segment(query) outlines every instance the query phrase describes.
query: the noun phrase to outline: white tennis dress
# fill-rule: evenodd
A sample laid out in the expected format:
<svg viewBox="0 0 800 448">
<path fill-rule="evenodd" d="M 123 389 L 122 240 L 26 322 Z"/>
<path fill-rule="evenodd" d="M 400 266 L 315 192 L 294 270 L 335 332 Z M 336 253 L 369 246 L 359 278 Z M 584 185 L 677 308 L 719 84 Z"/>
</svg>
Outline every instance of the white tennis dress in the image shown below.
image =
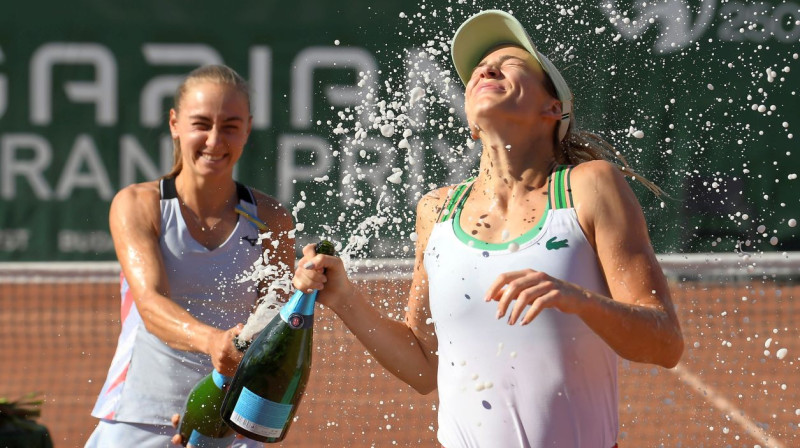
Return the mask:
<svg viewBox="0 0 800 448">
<path fill-rule="evenodd" d="M 438 339 L 439 442 L 446 448 L 503 447 L 611 448 L 615 445 L 618 433 L 617 356 L 611 348 L 576 316 L 547 308 L 527 326 L 508 325 L 506 318 L 496 319 L 497 302 L 484 302 L 485 291 L 500 273 L 528 268 L 537 270 L 605 295 L 608 290 L 594 251 L 579 226 L 569 187 L 569 166 L 556 167 L 550 178 L 548 211 L 529 233 L 502 245 L 485 243 L 468 236 L 458 225 L 461 207 L 472 183 L 463 184 L 455 189 L 440 221 L 435 224 L 424 254 L 424 263 L 429 279 L 430 306 Z"/>
<path fill-rule="evenodd" d="M 161 183 L 161 231 L 160 246 L 169 283 L 171 299 L 199 320 L 216 328 L 227 329 L 246 321 L 258 296 L 253 281 L 239 281 L 263 252 L 258 240 L 259 230 L 241 215 L 233 232 L 223 244 L 212 250 L 205 248 L 191 236 L 181 213 L 173 179 L 163 179 Z M 171 416 L 182 411 L 188 394 L 192 387 L 213 369 L 209 356 L 201 353 L 181 351 L 171 348 L 146 329 L 137 309 L 124 275 L 121 279 L 121 311 L 122 329 L 106 381 L 98 397 L 91 415 L 104 420 L 135 423 L 170 425 Z M 255 200 L 248 188 L 238 184 L 239 203 L 253 216 L 257 216 Z"/>
</svg>

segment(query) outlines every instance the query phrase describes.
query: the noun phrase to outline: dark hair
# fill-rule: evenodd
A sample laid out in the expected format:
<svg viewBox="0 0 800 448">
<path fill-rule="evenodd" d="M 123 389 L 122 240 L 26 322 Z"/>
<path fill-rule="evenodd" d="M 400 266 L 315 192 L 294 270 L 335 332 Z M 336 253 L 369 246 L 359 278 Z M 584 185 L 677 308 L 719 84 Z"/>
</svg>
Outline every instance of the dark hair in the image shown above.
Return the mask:
<svg viewBox="0 0 800 448">
<path fill-rule="evenodd" d="M 191 84 L 198 82 L 212 82 L 233 87 L 245 95 L 248 101 L 248 107 L 249 109 L 250 92 L 248 84 L 236 71 L 229 67 L 224 65 L 204 65 L 193 70 L 186 77 L 176 90 L 173 101 L 173 107 L 179 114 L 181 102 Z M 179 139 L 173 138 L 173 165 L 169 173 L 164 176 L 166 178 L 172 178 L 178 175 L 182 169 L 182 154 Z"/>
</svg>

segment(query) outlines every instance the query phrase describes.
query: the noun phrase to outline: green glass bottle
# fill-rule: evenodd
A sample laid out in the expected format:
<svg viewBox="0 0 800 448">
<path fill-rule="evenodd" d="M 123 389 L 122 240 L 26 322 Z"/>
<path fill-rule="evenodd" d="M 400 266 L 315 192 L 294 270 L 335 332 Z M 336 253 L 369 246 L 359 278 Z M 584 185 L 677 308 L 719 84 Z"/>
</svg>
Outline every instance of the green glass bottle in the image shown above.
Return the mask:
<svg viewBox="0 0 800 448">
<path fill-rule="evenodd" d="M 222 418 L 235 431 L 254 440 L 270 443 L 279 442 L 285 438 L 304 392 L 310 371 L 312 354 L 313 316 L 317 292 L 305 293 L 298 290 L 252 342 L 237 370 L 222 404 Z M 335 255 L 335 249 L 330 241 L 322 241 L 315 246 L 318 254 Z"/>
<path fill-rule="evenodd" d="M 223 375 L 214 369 L 211 373 L 198 382 L 188 395 L 178 429 L 181 436 L 183 446 L 198 448 L 221 448 L 230 446 L 235 436 L 232 430 L 222 419 L 220 415 L 220 409 L 227 387 L 232 379 Z"/>
</svg>

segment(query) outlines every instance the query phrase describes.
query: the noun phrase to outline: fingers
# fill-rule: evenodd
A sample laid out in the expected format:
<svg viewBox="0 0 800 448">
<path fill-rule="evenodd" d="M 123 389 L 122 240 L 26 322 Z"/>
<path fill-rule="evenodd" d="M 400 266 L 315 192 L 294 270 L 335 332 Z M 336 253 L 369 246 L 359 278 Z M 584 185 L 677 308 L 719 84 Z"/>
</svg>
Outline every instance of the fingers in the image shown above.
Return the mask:
<svg viewBox="0 0 800 448">
<path fill-rule="evenodd" d="M 233 376 L 243 356 L 243 354 L 237 350 L 233 342 L 234 337 L 240 333 L 242 329 L 241 323 L 236 326 L 224 331 L 220 330 L 216 331 L 213 337 L 213 349 L 210 354 L 212 363 L 215 369 L 222 374 L 228 376 Z"/>
<path fill-rule="evenodd" d="M 557 295 L 557 291 L 552 290 L 540 296 L 536 301 L 534 301 L 525 313 L 521 321 L 521 325 L 526 325 L 533 321 L 540 312 L 546 308 L 551 307 L 549 303 Z"/>
<path fill-rule="evenodd" d="M 173 414 L 171 418 L 171 423 L 173 427 L 177 429 L 180 422 L 180 414 Z M 179 446 L 177 445 L 182 445 L 182 438 L 180 434 L 179 433 L 174 435 L 171 439 L 171 443 L 174 445 Z"/>
<path fill-rule="evenodd" d="M 485 300 L 487 302 L 494 300 L 499 300 L 499 297 L 505 287 L 506 289 L 508 283 L 514 279 L 522 275 L 522 271 L 511 272 L 502 274 L 497 277 L 487 290 Z"/>
<path fill-rule="evenodd" d="M 541 301 L 541 297 L 553 289 L 554 285 L 549 275 L 529 269 L 527 270 L 509 272 L 499 275 L 488 289 L 485 298 L 486 302 L 494 300 L 498 302 L 496 315 L 497 319 L 503 318 L 512 307 L 508 319 L 509 325 L 514 325 L 524 313 L 523 325 L 531 322 L 548 303 Z M 524 311 L 527 306 L 531 307 L 528 312 Z"/>
<path fill-rule="evenodd" d="M 303 248 L 304 257 L 299 261 L 292 281 L 293 285 L 296 289 L 308 292 L 312 290 L 322 290 L 327 282 L 328 278 L 327 273 L 330 268 L 334 270 L 330 272 L 337 272 L 343 269 L 341 260 L 337 257 L 314 253 L 314 245 L 310 245 Z"/>
<path fill-rule="evenodd" d="M 332 256 L 316 253 L 314 243 L 303 247 L 303 257 L 298 264 L 298 268 L 318 270 L 320 271 L 329 268 L 334 268 L 342 264 L 341 259 L 336 256 Z"/>
<path fill-rule="evenodd" d="M 243 330 L 244 326 L 243 324 L 239 323 L 234 327 L 229 330 L 233 336 L 238 336 L 241 332 Z"/>
<path fill-rule="evenodd" d="M 542 309 L 548 305 L 543 299 L 545 295 L 553 291 L 554 283 L 548 280 L 538 281 L 534 280 L 526 284 L 526 286 L 515 297 L 508 298 L 510 307 L 513 300 L 513 304 L 508 319 L 508 323 L 513 326 L 525 312 L 525 308 L 529 306 L 537 309 L 536 314 Z M 523 325 L 527 323 L 523 321 Z"/>
<path fill-rule="evenodd" d="M 317 298 L 318 303 L 335 310 L 346 303 L 353 295 L 355 287 L 349 280 L 343 261 L 339 257 L 314 253 L 313 246 L 305 246 L 303 250 L 304 256 L 297 264 L 292 282 L 295 289 L 308 293 L 314 290 L 321 291 Z"/>
<path fill-rule="evenodd" d="M 315 254 L 316 256 L 315 246 L 317 245 L 313 244 L 307 244 L 307 245 L 303 247 L 302 252 L 304 256 L 304 258 L 312 258 Z"/>
<path fill-rule="evenodd" d="M 318 290 L 323 289 L 325 284 L 327 281 L 327 277 L 325 273 L 315 269 L 313 263 L 308 263 L 306 266 L 310 265 L 310 267 L 299 266 L 292 280 L 293 286 L 297 289 L 306 292 L 310 292 L 310 290 Z"/>
<path fill-rule="evenodd" d="M 509 272 L 499 275 L 487 291 L 486 301 L 498 300 L 497 318 L 499 319 L 504 316 L 511 302 L 516 299 L 523 290 L 532 285 L 535 280 L 531 277 L 538 272 L 531 270 Z"/>
</svg>

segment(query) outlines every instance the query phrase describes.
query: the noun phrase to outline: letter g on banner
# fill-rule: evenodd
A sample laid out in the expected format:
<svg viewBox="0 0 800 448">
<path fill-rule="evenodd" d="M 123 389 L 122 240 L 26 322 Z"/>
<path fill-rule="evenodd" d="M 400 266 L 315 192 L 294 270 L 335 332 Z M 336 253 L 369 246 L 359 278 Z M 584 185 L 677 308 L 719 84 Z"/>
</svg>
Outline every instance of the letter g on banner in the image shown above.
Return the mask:
<svg viewBox="0 0 800 448">
<path fill-rule="evenodd" d="M 4 116 L 7 108 L 8 100 L 8 82 L 7 78 L 4 74 L 0 74 L 0 119 Z M 4 63 L 4 54 L 0 46 L 0 64 Z"/>
</svg>

